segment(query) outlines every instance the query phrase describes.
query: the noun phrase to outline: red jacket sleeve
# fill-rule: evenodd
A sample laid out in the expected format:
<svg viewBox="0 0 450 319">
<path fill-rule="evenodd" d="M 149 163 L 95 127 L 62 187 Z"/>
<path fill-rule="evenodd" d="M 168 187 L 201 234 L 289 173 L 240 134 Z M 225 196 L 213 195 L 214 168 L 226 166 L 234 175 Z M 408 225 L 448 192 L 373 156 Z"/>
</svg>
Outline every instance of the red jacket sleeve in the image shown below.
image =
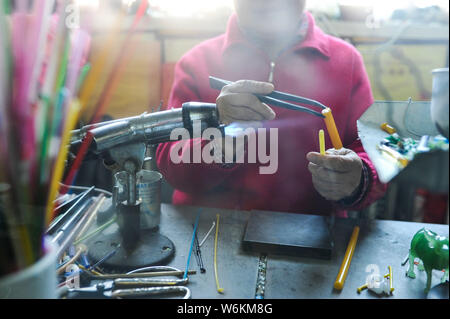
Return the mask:
<svg viewBox="0 0 450 319">
<path fill-rule="evenodd" d="M 213 164 L 199 163 L 193 163 L 192 158 L 194 146 L 200 144 L 201 150 L 209 141 L 197 139 L 185 140 L 160 144 L 157 150 L 156 155 L 157 165 L 160 171 L 171 186 L 181 191 L 189 193 L 202 193 L 212 189 L 216 186 L 220 185 L 224 180 L 228 176 L 235 170 L 239 168 L 239 163 L 231 168 L 226 168 L 221 164 L 211 163 Z M 188 62 L 186 58 L 182 58 L 176 65 L 175 69 L 174 82 L 169 101 L 169 106 L 177 108 L 182 106 L 183 103 L 193 101 L 199 101 L 215 103 L 215 101 L 207 101 L 202 97 L 198 91 L 198 84 L 197 73 L 192 70 L 192 65 Z M 181 157 L 185 152 L 189 152 L 191 159 L 191 163 L 183 163 L 175 164 L 170 157 L 171 151 L 175 148 L 178 150 Z"/>
<path fill-rule="evenodd" d="M 363 162 L 367 176 L 362 178 L 365 178 L 362 193 L 356 201 L 349 206 L 345 207 L 346 209 L 357 210 L 363 209 L 382 197 L 386 191 L 387 185 L 380 182 L 375 168 L 364 149 L 361 142 L 358 137 L 357 130 L 357 121 L 362 115 L 374 102 L 369 80 L 363 62 L 363 60 L 359 52 L 355 50 L 353 68 L 353 81 L 352 92 L 349 103 L 350 108 L 348 126 L 346 130 L 347 134 L 344 138 L 348 148 L 356 152 Z"/>
</svg>

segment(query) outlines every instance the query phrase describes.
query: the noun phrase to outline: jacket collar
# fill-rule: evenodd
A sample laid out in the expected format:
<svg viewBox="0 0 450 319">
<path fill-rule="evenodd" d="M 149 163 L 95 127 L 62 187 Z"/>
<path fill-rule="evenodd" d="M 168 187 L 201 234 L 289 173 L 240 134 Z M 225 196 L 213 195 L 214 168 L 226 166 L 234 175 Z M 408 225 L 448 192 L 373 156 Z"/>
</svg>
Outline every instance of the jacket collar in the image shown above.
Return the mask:
<svg viewBox="0 0 450 319">
<path fill-rule="evenodd" d="M 308 20 L 308 24 L 306 34 L 301 41 L 294 45 L 293 49 L 295 52 L 299 52 L 305 49 L 312 49 L 322 54 L 326 58 L 330 58 L 328 36 L 316 26 L 314 18 L 309 12 L 304 12 Z M 238 20 L 236 13 L 233 13 L 228 22 L 223 48 L 223 52 L 227 52 L 230 48 L 241 45 L 249 45 L 249 41 L 240 29 L 239 27 Z"/>
</svg>

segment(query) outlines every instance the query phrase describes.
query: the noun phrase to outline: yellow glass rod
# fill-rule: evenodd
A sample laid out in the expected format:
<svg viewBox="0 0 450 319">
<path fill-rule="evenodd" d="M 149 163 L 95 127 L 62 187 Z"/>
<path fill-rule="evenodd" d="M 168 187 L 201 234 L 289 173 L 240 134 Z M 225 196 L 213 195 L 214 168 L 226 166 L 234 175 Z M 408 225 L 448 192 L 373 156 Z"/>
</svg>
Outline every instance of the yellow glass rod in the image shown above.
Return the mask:
<svg viewBox="0 0 450 319">
<path fill-rule="evenodd" d="M 360 226 L 355 226 L 352 233 L 344 258 L 342 262 L 341 267 L 334 284 L 334 288 L 338 290 L 342 290 L 346 279 L 351 262 L 353 254 L 355 250 L 358 237 L 360 228 L 358 227 Z"/>
<path fill-rule="evenodd" d="M 325 155 L 325 143 L 324 130 L 320 130 L 319 133 L 319 139 L 320 153 L 321 155 Z"/>
<path fill-rule="evenodd" d="M 322 111 L 322 113 L 325 117 L 324 119 L 327 129 L 329 135 L 333 146 L 336 150 L 341 148 L 343 147 L 334 119 L 330 108 L 327 108 Z"/>
</svg>

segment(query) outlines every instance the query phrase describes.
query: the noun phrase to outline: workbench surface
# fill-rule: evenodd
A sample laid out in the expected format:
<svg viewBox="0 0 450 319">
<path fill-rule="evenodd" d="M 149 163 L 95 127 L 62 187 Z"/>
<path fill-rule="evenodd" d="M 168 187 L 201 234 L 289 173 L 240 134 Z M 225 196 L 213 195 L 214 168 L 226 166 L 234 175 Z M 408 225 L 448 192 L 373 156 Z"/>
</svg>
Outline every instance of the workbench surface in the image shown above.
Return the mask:
<svg viewBox="0 0 450 319">
<path fill-rule="evenodd" d="M 424 291 L 426 280 L 426 273 L 416 269 L 416 280 L 405 276 L 408 265 L 400 266 L 407 255 L 412 237 L 418 230 L 424 227 L 444 236 L 448 236 L 449 230 L 448 225 L 429 224 L 382 220 L 372 220 L 362 225 L 350 268 L 343 291 L 334 291 L 333 286 L 348 244 L 355 222 L 351 219 L 336 219 L 333 238 L 335 245 L 331 260 L 325 260 L 268 254 L 265 293 L 265 299 L 341 298 L 350 299 L 385 298 L 426 298 Z M 220 285 L 224 290 L 223 294 L 217 293 L 214 272 L 214 230 L 200 249 L 206 273 L 201 275 L 194 254 L 191 258 L 190 269 L 197 270 L 197 274 L 190 276 L 188 287 L 192 290 L 192 299 L 212 299 L 216 298 L 237 299 L 254 299 L 260 253 L 244 251 L 241 244 L 250 212 L 207 208 L 202 208 L 198 229 L 198 238 L 200 242 L 216 220 L 216 214 L 220 214 L 220 220 L 217 258 L 218 274 Z M 169 264 L 184 271 L 186 265 L 195 219 L 200 208 L 163 204 L 159 232 L 172 240 L 175 246 L 175 256 Z M 391 296 L 379 296 L 367 290 L 357 293 L 356 288 L 365 284 L 367 276 L 378 269 L 383 274 L 388 274 L 388 265 L 393 267 L 393 281 L 395 290 Z M 440 283 L 443 272 L 433 270 L 432 287 Z"/>
</svg>

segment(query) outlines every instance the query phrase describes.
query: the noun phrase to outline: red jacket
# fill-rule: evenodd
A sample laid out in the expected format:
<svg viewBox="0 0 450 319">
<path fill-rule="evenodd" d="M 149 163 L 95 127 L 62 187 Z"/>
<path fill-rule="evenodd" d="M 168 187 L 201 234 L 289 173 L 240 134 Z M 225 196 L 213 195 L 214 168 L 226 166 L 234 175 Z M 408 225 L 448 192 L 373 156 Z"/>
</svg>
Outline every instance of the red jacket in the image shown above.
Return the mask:
<svg viewBox="0 0 450 319">
<path fill-rule="evenodd" d="M 231 168 L 226 168 L 219 164 L 174 164 L 170 159 L 170 149 L 177 143 L 183 143 L 185 148 L 192 148 L 194 143 L 206 143 L 200 140 L 179 141 L 162 144 L 157 149 L 157 165 L 166 179 L 175 189 L 173 200 L 174 204 L 194 205 L 246 210 L 254 209 L 301 213 L 328 214 L 332 209 L 334 203 L 325 200 L 313 187 L 311 174 L 308 170 L 307 152 L 319 150 L 318 131 L 326 128 L 323 119 L 304 113 L 273 107 L 277 119 L 265 123 L 265 127 L 277 127 L 279 131 L 278 171 L 272 175 L 260 175 L 258 164 L 237 164 Z M 312 14 L 306 13 L 309 24 L 304 40 L 283 52 L 274 62 L 273 82 L 276 90 L 314 99 L 331 108 L 344 146 L 357 152 L 368 171 L 367 192 L 357 202 L 346 208 L 361 209 L 382 196 L 386 187 L 379 182 L 376 171 L 363 149 L 357 135 L 356 121 L 374 101 L 361 56 L 355 48 L 344 41 L 324 34 L 315 24 Z M 170 106 L 179 108 L 184 102 L 197 101 L 214 103 L 220 92 L 209 87 L 208 76 L 213 76 L 232 81 L 244 79 L 268 81 L 272 63 L 265 53 L 246 39 L 238 27 L 237 16 L 233 15 L 230 19 L 225 34 L 203 42 L 184 55 L 176 65 L 174 83 L 169 102 Z M 326 136 L 326 148 L 332 148 L 330 139 Z"/>
</svg>

